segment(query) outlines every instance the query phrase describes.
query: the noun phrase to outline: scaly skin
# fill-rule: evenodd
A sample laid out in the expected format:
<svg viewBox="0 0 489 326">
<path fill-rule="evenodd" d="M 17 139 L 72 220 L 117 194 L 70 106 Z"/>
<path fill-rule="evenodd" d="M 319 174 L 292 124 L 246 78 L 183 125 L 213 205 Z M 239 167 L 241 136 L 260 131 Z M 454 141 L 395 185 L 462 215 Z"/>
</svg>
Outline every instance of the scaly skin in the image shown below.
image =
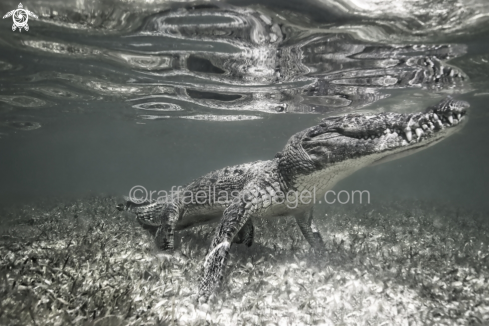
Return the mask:
<svg viewBox="0 0 489 326">
<path fill-rule="evenodd" d="M 325 248 L 322 238 L 314 224 L 312 213 L 313 202 L 302 201 L 295 207 L 280 197 L 291 192 L 304 193 L 308 191 L 319 199 L 340 180 L 360 169 L 371 164 L 411 154 L 435 144 L 460 129 L 469 104 L 448 97 L 423 113 L 408 114 L 386 113 L 371 115 L 352 114 L 323 119 L 320 124 L 293 135 L 284 148 L 273 160 L 256 162 L 229 167 L 209 173 L 175 192 L 167 198 L 166 203 L 146 203 L 138 207 L 129 201 L 125 208 L 134 210 L 140 223 L 156 233 L 156 242 L 162 250 L 174 249 L 174 232 L 179 229 L 220 220 L 204 263 L 203 272 L 199 288 L 199 297 L 205 300 L 216 290 L 222 280 L 230 247 L 232 242 L 245 243 L 250 246 L 253 240 L 253 230 L 252 219 L 286 216 L 294 216 L 304 236 L 314 249 L 320 252 Z M 200 194 L 200 202 L 189 203 L 190 197 L 184 194 Z M 228 193 L 228 199 L 218 195 Z M 240 196 L 231 196 L 232 191 Z"/>
</svg>

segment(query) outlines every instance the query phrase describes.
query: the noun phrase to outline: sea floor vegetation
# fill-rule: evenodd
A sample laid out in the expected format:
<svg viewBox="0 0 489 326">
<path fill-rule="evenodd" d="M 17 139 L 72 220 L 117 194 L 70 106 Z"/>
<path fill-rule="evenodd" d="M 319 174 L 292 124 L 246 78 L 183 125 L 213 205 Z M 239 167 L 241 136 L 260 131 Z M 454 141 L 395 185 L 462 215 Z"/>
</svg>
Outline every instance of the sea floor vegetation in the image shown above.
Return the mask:
<svg viewBox="0 0 489 326">
<path fill-rule="evenodd" d="M 201 226 L 177 232 L 176 252 L 172 255 L 159 252 L 155 247 L 151 236 L 139 226 L 131 214 L 115 210 L 116 197 L 93 197 L 71 201 L 50 199 L 33 203 L 15 204 L 0 209 L 0 325 L 302 325 L 489 325 L 489 219 L 487 215 L 423 201 L 401 201 L 375 205 L 320 206 L 315 209 L 315 218 L 326 244 L 326 252 L 322 255 L 311 250 L 292 218 L 285 218 L 255 221 L 255 241 L 252 247 L 233 245 L 226 275 L 221 290 L 203 305 L 196 301 L 197 286 L 203 260 L 212 237 L 215 225 Z"/>
</svg>

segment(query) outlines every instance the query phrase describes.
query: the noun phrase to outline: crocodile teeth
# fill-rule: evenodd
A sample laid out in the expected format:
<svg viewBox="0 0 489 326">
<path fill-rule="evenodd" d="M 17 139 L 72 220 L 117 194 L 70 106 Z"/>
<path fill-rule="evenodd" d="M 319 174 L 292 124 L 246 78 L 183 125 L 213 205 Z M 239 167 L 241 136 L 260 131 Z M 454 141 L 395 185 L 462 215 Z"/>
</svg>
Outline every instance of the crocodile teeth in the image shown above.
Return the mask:
<svg viewBox="0 0 489 326">
<path fill-rule="evenodd" d="M 406 129 L 405 132 L 406 137 L 409 142 L 412 140 L 412 133 L 411 129 Z"/>
<path fill-rule="evenodd" d="M 385 131 L 384 129 L 384 134 L 390 134 L 391 133 L 390 129 L 386 129 Z"/>
<path fill-rule="evenodd" d="M 440 120 L 437 114 L 435 113 L 433 113 L 433 116 L 435 120 Z"/>
<path fill-rule="evenodd" d="M 438 120 L 436 120 L 436 122 L 439 128 L 442 129 L 443 129 L 443 125 L 442 121 Z"/>
<path fill-rule="evenodd" d="M 430 121 L 428 124 L 429 124 L 429 128 L 432 130 L 436 129 L 435 128 L 434 124 Z"/>
<path fill-rule="evenodd" d="M 461 115 L 459 112 L 457 115 L 457 118 L 460 122 L 461 116 Z"/>
<path fill-rule="evenodd" d="M 450 124 L 453 124 L 453 116 L 451 115 L 450 114 L 447 118 Z"/>
<path fill-rule="evenodd" d="M 423 130 L 427 130 L 429 128 L 428 125 L 424 124 L 422 126 Z"/>
</svg>

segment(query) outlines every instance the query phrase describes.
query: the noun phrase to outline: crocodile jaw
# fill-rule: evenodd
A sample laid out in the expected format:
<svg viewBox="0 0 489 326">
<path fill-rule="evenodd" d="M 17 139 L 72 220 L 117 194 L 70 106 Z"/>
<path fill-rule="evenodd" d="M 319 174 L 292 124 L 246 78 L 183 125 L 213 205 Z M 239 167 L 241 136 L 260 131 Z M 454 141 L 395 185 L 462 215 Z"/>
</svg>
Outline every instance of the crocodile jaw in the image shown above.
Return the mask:
<svg viewBox="0 0 489 326">
<path fill-rule="evenodd" d="M 424 113 L 407 114 L 393 113 L 382 113 L 374 115 L 366 115 L 352 114 L 341 117 L 323 119 L 320 124 L 305 131 L 302 137 L 302 147 L 313 161 L 321 166 L 353 160 L 363 157 L 368 157 L 368 161 L 374 162 L 391 155 L 406 151 L 413 152 L 424 148 L 447 137 L 460 129 L 464 123 L 465 117 L 469 104 L 464 101 L 457 101 L 449 97 Z"/>
<path fill-rule="evenodd" d="M 423 113 L 408 114 L 390 113 L 383 113 L 372 115 L 349 114 L 345 116 L 323 119 L 320 124 L 295 135 L 290 139 L 285 151 L 279 155 L 281 161 L 278 166 L 284 166 L 282 174 L 289 185 L 296 189 L 310 188 L 313 182 L 317 190 L 321 192 L 330 189 L 341 179 L 366 166 L 412 154 L 428 147 L 442 140 L 461 129 L 465 122 L 468 103 L 464 101 L 457 101 L 448 97 L 437 105 Z M 302 158 L 300 163 L 292 162 L 299 154 Z M 298 167 L 293 172 L 288 166 L 294 165 Z"/>
</svg>

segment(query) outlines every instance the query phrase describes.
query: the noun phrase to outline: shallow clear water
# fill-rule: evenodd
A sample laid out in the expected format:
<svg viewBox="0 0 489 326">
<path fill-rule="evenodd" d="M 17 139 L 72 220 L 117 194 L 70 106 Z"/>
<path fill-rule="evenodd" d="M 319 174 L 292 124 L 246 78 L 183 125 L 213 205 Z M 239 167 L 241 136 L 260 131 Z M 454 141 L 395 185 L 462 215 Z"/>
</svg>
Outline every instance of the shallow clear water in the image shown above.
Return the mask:
<svg viewBox="0 0 489 326">
<path fill-rule="evenodd" d="M 1 51 L 0 56 L 0 149 L 1 197 L 8 201 L 30 197 L 108 192 L 115 194 L 125 193 L 136 183 L 151 189 L 164 189 L 187 182 L 210 170 L 233 164 L 272 157 L 292 134 L 314 124 L 322 117 L 356 110 L 414 112 L 433 104 L 449 93 L 472 104 L 470 121 L 462 132 L 429 151 L 383 165 L 362 170 L 337 187 L 370 190 L 375 201 L 392 197 L 427 198 L 455 201 L 464 206 L 488 208 L 487 127 L 488 116 L 484 105 L 489 95 L 487 84 L 488 65 L 487 20 L 488 6 L 483 2 L 441 1 L 425 5 L 401 2 L 393 8 L 388 2 L 339 2 L 335 5 L 312 2 L 231 3 L 238 6 L 192 6 L 187 4 L 150 2 L 29 2 L 29 9 L 39 15 L 39 20 L 30 19 L 31 30 L 12 33 L 9 19 L 0 20 Z M 2 12 L 17 6 L 10 0 L 0 5 Z"/>
<path fill-rule="evenodd" d="M 0 20 L 0 203 L 4 208 L 18 203 L 22 205 L 48 198 L 84 198 L 88 195 L 127 195 L 132 186 L 141 185 L 151 190 L 162 190 L 187 183 L 208 172 L 225 166 L 272 158 L 293 134 L 316 124 L 323 117 L 354 112 L 418 112 L 436 103 L 448 94 L 471 104 L 468 121 L 462 131 L 425 151 L 394 161 L 362 169 L 336 185 L 335 190 L 369 190 L 373 208 L 321 207 L 321 215 L 336 210 L 338 216 L 348 216 L 349 209 L 364 216 L 391 201 L 423 199 L 428 206 L 447 206 L 486 214 L 489 210 L 489 145 L 489 112 L 489 5 L 484 0 L 394 1 L 373 0 L 309 1 L 229 1 L 217 4 L 156 1 L 45 1 L 24 3 L 25 7 L 38 15 L 39 19 L 29 19 L 29 31 L 13 32 L 11 18 Z M 18 2 L 9 0 L 0 2 L 1 15 L 18 7 Z M 386 212 L 382 218 L 391 214 L 401 223 L 411 223 L 398 211 Z M 81 213 L 66 206 L 62 212 L 76 215 Z M 432 215 L 442 220 L 451 214 Z M 405 227 L 423 228 L 417 223 Z"/>
</svg>

